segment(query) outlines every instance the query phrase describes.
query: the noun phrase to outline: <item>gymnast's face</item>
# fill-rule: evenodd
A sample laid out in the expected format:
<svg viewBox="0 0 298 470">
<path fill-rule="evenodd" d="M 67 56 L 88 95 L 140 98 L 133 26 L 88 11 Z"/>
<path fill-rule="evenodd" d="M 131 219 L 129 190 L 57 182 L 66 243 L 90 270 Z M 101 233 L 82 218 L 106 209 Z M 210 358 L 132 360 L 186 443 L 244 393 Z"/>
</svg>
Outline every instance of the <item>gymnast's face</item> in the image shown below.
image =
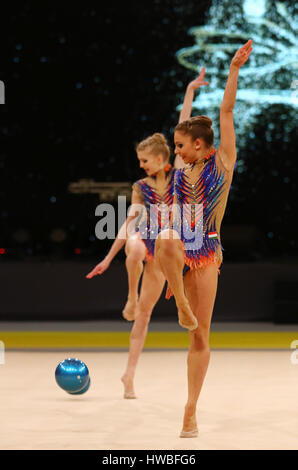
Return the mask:
<svg viewBox="0 0 298 470">
<path fill-rule="evenodd" d="M 144 149 L 146 150 L 138 151 L 137 153 L 137 157 L 139 161 L 140 167 L 141 168 L 145 171 L 148 176 L 150 176 L 156 173 L 163 168 L 164 164 L 163 163 L 163 159 L 162 155 L 157 155 L 153 154 L 148 150 Z"/>
<path fill-rule="evenodd" d="M 197 139 L 193 141 L 191 136 L 185 132 L 176 131 L 174 135 L 175 150 L 174 153 L 180 157 L 181 157 L 185 164 L 194 163 L 198 158 L 198 151 L 197 147 L 202 148 L 202 143 L 201 139 Z"/>
</svg>

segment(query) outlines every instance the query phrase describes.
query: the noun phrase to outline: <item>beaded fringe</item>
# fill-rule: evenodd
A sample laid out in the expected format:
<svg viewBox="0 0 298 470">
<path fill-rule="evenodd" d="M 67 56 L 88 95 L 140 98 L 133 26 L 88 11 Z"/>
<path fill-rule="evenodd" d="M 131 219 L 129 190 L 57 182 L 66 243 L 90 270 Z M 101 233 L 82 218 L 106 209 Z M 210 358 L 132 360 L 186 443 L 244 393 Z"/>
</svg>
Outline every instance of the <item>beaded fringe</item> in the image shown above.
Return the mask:
<svg viewBox="0 0 298 470">
<path fill-rule="evenodd" d="M 220 267 L 222 263 L 222 261 L 221 260 L 217 258 L 216 253 L 214 253 L 213 256 L 209 257 L 204 256 L 204 257 L 200 256 L 199 260 L 190 260 L 184 255 L 184 260 L 186 265 L 189 266 L 190 270 L 199 269 L 208 265 L 210 265 L 214 263 L 217 263 L 217 267 L 218 275 L 220 275 Z M 166 292 L 165 297 L 168 301 L 173 295 L 173 293 L 168 283 L 167 284 L 167 288 Z"/>
</svg>

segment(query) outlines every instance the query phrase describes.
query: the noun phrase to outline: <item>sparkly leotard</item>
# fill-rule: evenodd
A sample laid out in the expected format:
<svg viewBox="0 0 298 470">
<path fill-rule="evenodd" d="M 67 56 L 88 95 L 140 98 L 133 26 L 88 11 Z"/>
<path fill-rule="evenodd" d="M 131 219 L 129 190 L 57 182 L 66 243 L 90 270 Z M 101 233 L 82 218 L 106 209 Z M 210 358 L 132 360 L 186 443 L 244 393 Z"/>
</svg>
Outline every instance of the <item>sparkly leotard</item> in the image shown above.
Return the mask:
<svg viewBox="0 0 298 470">
<path fill-rule="evenodd" d="M 162 196 L 143 179 L 138 180 L 133 184 L 132 188 L 136 190 L 142 197 L 145 208 L 145 214 L 141 215 L 138 221 L 136 229 L 140 234 L 146 247 L 146 261 L 154 257 L 155 245 L 155 241 L 158 233 L 166 227 L 169 221 L 169 212 L 173 203 L 174 191 L 174 181 L 176 170 L 175 168 L 171 168 L 168 178 L 168 184 L 165 192 Z"/>
<path fill-rule="evenodd" d="M 205 159 L 205 164 L 195 184 L 190 184 L 190 179 L 187 173 L 190 173 L 190 168 L 185 167 L 176 171 L 174 187 L 178 209 L 174 218 L 173 229 L 178 229 L 179 235 L 183 243 L 185 264 L 183 274 L 184 276 L 188 270 L 197 269 L 212 263 L 217 263 L 218 272 L 220 275 L 220 267 L 223 261 L 222 246 L 220 236 L 220 227 L 225 210 L 231 184 L 233 172 L 227 171 L 224 168 L 216 158 L 216 148 Z M 192 242 L 198 233 L 200 233 L 197 243 L 192 246 Z M 169 298 L 172 294 L 171 290 L 168 286 L 166 297 Z M 188 236 L 192 233 L 192 237 Z"/>
</svg>

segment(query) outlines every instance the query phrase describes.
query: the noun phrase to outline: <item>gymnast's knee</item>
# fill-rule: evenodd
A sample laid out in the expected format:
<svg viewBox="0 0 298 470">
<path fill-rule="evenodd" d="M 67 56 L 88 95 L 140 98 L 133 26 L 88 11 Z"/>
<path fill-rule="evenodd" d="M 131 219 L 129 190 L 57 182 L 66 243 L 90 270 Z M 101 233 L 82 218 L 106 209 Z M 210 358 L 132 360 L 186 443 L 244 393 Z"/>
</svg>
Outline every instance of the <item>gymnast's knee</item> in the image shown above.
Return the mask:
<svg viewBox="0 0 298 470">
<path fill-rule="evenodd" d="M 147 303 L 148 304 L 143 304 L 142 300 L 139 301 L 138 310 L 138 318 L 143 321 L 149 323 L 153 309 L 154 306 Z"/>
<path fill-rule="evenodd" d="M 145 331 L 150 321 L 151 317 L 152 309 L 148 308 L 140 309 L 139 307 L 138 312 L 135 321 L 134 327 L 131 334 L 132 334 L 132 338 L 136 338 Z"/>
<path fill-rule="evenodd" d="M 130 248 L 126 258 L 128 262 L 136 262 L 141 261 L 144 259 L 145 255 L 145 248 L 143 242 L 139 240 L 135 240 L 130 246 Z"/>
<path fill-rule="evenodd" d="M 196 352 L 203 351 L 207 353 L 210 353 L 209 331 L 209 327 L 204 328 L 199 326 L 196 330 L 190 332 L 191 338 L 189 352 Z"/>
<path fill-rule="evenodd" d="M 181 245 L 181 243 L 180 239 L 176 233 L 174 231 L 170 230 L 164 230 L 164 231 L 160 233 L 156 241 L 156 250 L 159 256 L 161 255 L 173 257 L 177 251 L 177 247 Z"/>
</svg>

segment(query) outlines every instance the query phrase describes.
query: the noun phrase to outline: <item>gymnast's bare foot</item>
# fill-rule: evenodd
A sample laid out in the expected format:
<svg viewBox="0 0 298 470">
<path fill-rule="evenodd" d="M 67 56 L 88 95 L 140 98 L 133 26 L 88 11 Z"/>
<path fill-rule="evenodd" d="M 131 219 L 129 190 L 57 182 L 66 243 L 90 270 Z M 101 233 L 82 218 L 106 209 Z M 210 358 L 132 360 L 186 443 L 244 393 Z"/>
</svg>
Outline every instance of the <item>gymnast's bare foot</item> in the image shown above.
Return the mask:
<svg viewBox="0 0 298 470">
<path fill-rule="evenodd" d="M 185 411 L 183 425 L 183 429 L 181 433 L 180 437 L 197 437 L 198 433 L 198 431 L 196 419 L 196 411 L 194 407 L 186 405 L 185 407 Z"/>
<path fill-rule="evenodd" d="M 128 297 L 126 304 L 122 312 L 122 316 L 128 321 L 134 321 L 135 319 L 136 314 L 136 310 L 138 299 L 137 297 Z"/>
<path fill-rule="evenodd" d="M 136 398 L 133 385 L 133 379 L 132 379 L 125 374 L 121 377 L 121 381 L 123 382 L 124 386 L 124 398 L 131 399 L 132 399 Z"/>
<path fill-rule="evenodd" d="M 193 330 L 197 328 L 198 326 L 198 322 L 191 309 L 189 303 L 187 299 L 185 299 L 185 302 L 178 305 L 177 304 L 178 311 L 179 325 L 186 329 Z"/>
</svg>

